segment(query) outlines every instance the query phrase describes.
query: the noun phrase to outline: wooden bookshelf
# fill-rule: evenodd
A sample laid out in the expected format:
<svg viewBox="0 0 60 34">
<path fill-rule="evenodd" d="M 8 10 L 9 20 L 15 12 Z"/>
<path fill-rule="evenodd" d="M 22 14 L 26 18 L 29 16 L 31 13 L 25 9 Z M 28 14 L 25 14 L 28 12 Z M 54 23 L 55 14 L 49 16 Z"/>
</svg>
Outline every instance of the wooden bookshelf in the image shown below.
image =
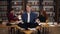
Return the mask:
<svg viewBox="0 0 60 34">
<path fill-rule="evenodd" d="M 55 22 L 54 16 L 55 18 L 54 6 L 54 0 L 43 0 L 43 4 L 42 2 L 43 6 L 43 8 L 46 12 L 48 14 L 49 22 Z"/>
<path fill-rule="evenodd" d="M 1 19 L 0 20 L 3 21 L 7 21 L 8 20 L 7 15 L 7 8 L 8 4 L 7 0 L 0 0 L 0 17 Z"/>
<path fill-rule="evenodd" d="M 55 0 L 55 10 L 56 8 L 55 12 L 56 16 L 55 14 L 56 18 L 55 19 L 58 24 L 60 23 L 60 0 Z"/>
</svg>

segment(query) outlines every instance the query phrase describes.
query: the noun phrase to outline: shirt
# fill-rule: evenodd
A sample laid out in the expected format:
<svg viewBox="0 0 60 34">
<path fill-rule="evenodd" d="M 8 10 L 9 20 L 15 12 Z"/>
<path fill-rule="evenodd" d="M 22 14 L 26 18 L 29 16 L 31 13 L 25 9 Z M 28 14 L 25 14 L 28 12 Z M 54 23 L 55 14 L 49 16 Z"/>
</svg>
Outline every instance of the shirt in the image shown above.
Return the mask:
<svg viewBox="0 0 60 34">
<path fill-rule="evenodd" d="M 27 13 L 28 16 L 27 21 L 29 24 L 30 20 L 30 13 Z"/>
</svg>

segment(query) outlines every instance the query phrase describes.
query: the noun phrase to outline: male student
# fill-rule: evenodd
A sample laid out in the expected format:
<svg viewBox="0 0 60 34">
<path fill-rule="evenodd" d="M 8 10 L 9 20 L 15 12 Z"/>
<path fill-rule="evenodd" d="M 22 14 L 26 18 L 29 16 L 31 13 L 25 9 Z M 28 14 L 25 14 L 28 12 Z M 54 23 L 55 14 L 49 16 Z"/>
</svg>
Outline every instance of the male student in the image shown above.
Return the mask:
<svg viewBox="0 0 60 34">
<path fill-rule="evenodd" d="M 39 25 L 38 24 L 38 23 L 35 22 L 35 18 L 36 19 L 38 15 L 32 11 L 31 10 L 31 6 L 32 5 L 28 4 L 26 6 L 26 11 L 24 11 L 24 13 L 22 15 L 22 21 L 25 23 L 19 23 L 18 26 L 19 26 L 26 29 L 30 28 L 34 28 Z"/>
</svg>

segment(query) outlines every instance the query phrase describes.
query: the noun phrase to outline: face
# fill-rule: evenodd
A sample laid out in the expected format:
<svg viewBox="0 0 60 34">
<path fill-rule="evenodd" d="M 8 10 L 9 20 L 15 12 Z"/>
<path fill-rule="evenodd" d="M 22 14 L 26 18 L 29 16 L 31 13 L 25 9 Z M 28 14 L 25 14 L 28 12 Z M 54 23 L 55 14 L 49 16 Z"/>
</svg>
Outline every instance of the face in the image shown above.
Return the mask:
<svg viewBox="0 0 60 34">
<path fill-rule="evenodd" d="M 11 13 L 14 13 L 14 10 L 12 10 Z"/>
<path fill-rule="evenodd" d="M 31 7 L 27 6 L 26 7 L 27 12 L 30 12 L 31 11 Z"/>
</svg>

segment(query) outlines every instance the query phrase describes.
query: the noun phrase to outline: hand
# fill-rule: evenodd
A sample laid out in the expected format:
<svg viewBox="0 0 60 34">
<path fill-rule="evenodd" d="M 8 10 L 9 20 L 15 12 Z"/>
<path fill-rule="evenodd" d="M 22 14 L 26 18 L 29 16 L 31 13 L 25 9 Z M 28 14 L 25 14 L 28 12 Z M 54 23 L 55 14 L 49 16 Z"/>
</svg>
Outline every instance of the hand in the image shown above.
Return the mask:
<svg viewBox="0 0 60 34">
<path fill-rule="evenodd" d="M 36 21 L 39 25 L 40 21 L 39 18 L 38 20 L 37 18 Z"/>
<path fill-rule="evenodd" d="M 20 21 L 16 21 L 16 24 L 22 23 L 23 24 L 24 23 L 21 19 Z"/>
<path fill-rule="evenodd" d="M 21 20 L 18 22 L 23 24 L 24 22 Z"/>
</svg>

